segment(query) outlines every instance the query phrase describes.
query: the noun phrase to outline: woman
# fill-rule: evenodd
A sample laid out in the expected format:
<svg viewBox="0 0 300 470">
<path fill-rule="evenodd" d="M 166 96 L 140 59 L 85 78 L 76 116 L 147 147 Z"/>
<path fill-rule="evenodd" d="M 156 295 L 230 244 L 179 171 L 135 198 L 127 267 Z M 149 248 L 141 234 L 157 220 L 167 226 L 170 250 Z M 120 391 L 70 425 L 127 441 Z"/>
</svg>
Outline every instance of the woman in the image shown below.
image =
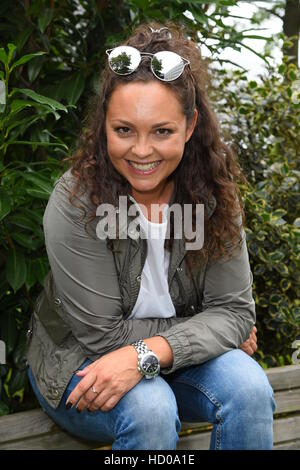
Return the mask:
<svg viewBox="0 0 300 470">
<path fill-rule="evenodd" d="M 273 414 L 275 407 L 273 391 L 262 368 L 251 356 L 256 350 L 255 306 L 252 294 L 252 279 L 243 224 L 245 220 L 237 183 L 245 179 L 228 147 L 221 141 L 215 117 L 209 107 L 205 91 L 208 79 L 200 52 L 195 43 L 187 39 L 176 25 L 169 23 L 165 26 L 153 23 L 139 26 L 122 46 L 107 51 L 108 61 L 101 80 L 101 91 L 91 109 L 90 118 L 71 166 L 57 182 L 46 207 L 43 221 L 47 251 L 51 269 L 46 278 L 44 289 L 37 300 L 29 329 L 27 354 L 29 379 L 42 406 L 52 419 L 70 432 L 86 439 L 112 443 L 112 449 L 176 449 L 181 421 L 208 421 L 214 423 L 209 449 L 271 449 L 273 444 Z M 180 237 L 175 236 L 181 225 L 186 226 L 185 212 L 169 217 L 169 208 L 174 204 L 193 207 L 191 231 L 198 227 L 196 207 L 204 208 L 204 245 L 188 247 L 186 232 Z M 126 199 L 126 210 L 121 209 L 120 196 Z M 111 208 L 116 209 L 112 217 L 103 217 Z M 140 225 L 139 237 L 135 230 Z"/>
</svg>

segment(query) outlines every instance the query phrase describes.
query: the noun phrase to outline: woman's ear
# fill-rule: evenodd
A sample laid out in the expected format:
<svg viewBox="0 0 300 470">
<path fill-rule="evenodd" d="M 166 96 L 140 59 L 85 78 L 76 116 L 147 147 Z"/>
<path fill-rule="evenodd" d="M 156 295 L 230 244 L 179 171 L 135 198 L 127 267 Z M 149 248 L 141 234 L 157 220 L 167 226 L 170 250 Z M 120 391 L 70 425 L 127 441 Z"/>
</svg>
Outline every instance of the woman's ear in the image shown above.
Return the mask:
<svg viewBox="0 0 300 470">
<path fill-rule="evenodd" d="M 186 141 L 184 142 L 188 142 L 188 141 L 191 137 L 195 128 L 198 116 L 198 112 L 196 108 L 194 108 L 193 118 L 190 123 L 186 131 Z"/>
</svg>

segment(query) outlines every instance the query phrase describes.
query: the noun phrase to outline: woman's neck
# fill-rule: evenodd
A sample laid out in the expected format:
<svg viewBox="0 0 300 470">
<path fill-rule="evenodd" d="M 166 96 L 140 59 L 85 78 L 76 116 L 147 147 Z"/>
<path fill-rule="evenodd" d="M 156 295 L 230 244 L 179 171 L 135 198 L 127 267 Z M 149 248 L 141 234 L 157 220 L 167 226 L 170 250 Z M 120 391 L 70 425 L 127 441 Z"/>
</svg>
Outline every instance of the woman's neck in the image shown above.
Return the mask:
<svg viewBox="0 0 300 470">
<path fill-rule="evenodd" d="M 162 215 L 162 211 L 166 204 L 170 204 L 169 203 L 174 187 L 174 181 L 170 179 L 165 185 L 154 192 L 142 192 L 136 191 L 132 187 L 130 194 L 141 207 L 145 216 L 149 220 L 153 222 L 162 223 L 163 218 Z M 147 207 L 145 212 L 143 206 Z M 154 205 L 162 205 L 160 207 Z"/>
</svg>

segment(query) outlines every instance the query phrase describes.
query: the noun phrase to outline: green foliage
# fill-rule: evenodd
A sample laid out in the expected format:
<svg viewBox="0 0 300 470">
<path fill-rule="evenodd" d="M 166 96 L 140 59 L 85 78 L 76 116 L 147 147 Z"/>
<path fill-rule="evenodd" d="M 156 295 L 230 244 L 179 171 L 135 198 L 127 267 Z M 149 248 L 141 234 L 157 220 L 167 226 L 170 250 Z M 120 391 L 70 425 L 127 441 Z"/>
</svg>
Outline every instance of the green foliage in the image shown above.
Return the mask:
<svg viewBox="0 0 300 470">
<path fill-rule="evenodd" d="M 299 161 L 300 137 L 300 101 L 298 71 L 294 65 L 283 62 L 277 69 L 268 68 L 265 74 L 257 81 L 248 81 L 245 72 L 237 71 L 230 74 L 220 70 L 212 91 L 212 99 L 216 106 L 224 134 L 235 150 L 249 183 L 247 187 L 241 186 L 245 207 L 247 223 L 246 229 L 250 261 L 254 279 L 253 293 L 256 303 L 258 338 L 258 349 L 254 357 L 265 367 L 278 366 L 292 363 L 293 342 L 300 333 L 300 259 L 299 254 L 300 220 L 299 216 L 300 202 L 299 184 L 300 180 Z"/>
</svg>

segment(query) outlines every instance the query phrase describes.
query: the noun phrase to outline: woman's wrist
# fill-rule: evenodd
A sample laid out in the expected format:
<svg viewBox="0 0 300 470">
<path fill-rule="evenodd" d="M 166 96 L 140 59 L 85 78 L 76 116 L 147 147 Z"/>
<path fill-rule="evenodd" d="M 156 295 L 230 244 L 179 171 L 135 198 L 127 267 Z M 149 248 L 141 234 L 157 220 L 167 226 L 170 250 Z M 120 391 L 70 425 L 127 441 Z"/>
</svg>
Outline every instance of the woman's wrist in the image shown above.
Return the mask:
<svg viewBox="0 0 300 470">
<path fill-rule="evenodd" d="M 171 367 L 173 363 L 173 351 L 170 345 L 166 339 L 164 337 L 160 336 L 157 336 L 153 337 L 144 339 L 144 341 L 149 349 L 150 349 L 158 356 L 160 363 L 160 367 L 162 368 Z"/>
</svg>

